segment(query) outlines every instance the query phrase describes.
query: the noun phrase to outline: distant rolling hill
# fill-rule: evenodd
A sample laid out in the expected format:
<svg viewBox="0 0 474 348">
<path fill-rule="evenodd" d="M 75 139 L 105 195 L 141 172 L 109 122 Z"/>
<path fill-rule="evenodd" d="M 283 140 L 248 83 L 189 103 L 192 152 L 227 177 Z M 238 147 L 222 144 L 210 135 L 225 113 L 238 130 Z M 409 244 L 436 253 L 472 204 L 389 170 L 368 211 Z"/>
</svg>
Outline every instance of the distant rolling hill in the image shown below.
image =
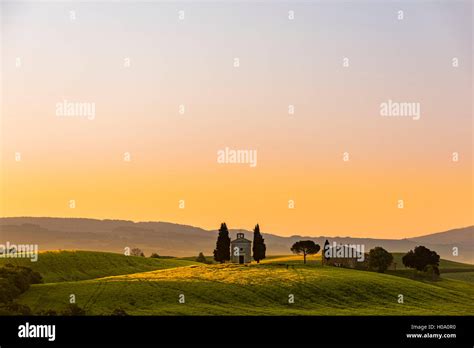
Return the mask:
<svg viewBox="0 0 474 348">
<path fill-rule="evenodd" d="M 448 244 L 459 244 L 467 242 L 471 244 L 474 243 L 473 236 L 474 238 L 474 225 L 466 228 L 453 229 L 448 231 L 431 234 L 408 239 L 409 240 L 422 243 L 435 244 L 441 245 Z"/>
<path fill-rule="evenodd" d="M 201 250 L 204 254 L 211 255 L 215 245 L 217 231 L 211 231 L 191 226 L 162 222 L 136 222 L 124 220 L 104 220 L 72 218 L 26 217 L 0 218 L 0 244 L 5 242 L 18 243 L 38 244 L 41 250 L 69 249 L 106 251 L 121 253 L 125 247 L 139 247 L 148 255 L 153 252 L 163 255 L 182 256 L 190 256 L 197 255 Z M 267 248 L 267 255 L 287 255 L 291 246 L 295 241 L 303 239 L 310 239 L 322 245 L 326 239 L 340 243 L 350 243 L 365 244 L 366 251 L 376 246 L 381 246 L 392 252 L 405 252 L 421 244 L 437 252 L 445 259 L 461 262 L 474 263 L 474 226 L 467 227 L 408 239 L 381 239 L 321 236 L 317 237 L 298 236 L 284 237 L 268 233 L 263 234 Z M 244 232 L 247 238 L 252 239 L 252 232 L 244 230 L 231 230 L 231 235 L 233 239 L 237 232 Z M 458 256 L 453 256 L 453 247 L 457 247 L 460 251 Z"/>
</svg>

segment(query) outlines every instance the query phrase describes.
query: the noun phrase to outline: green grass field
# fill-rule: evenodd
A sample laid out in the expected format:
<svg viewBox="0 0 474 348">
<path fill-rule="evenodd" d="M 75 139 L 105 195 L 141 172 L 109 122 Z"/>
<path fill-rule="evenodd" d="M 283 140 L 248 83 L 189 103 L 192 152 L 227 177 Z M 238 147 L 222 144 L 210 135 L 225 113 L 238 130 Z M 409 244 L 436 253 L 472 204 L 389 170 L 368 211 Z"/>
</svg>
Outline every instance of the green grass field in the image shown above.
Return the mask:
<svg viewBox="0 0 474 348">
<path fill-rule="evenodd" d="M 34 285 L 18 299 L 19 303 L 29 305 L 34 312 L 49 309 L 61 311 L 67 306 L 71 294 L 75 294 L 77 304 L 85 309 L 88 315 L 110 315 L 114 309 L 121 308 L 132 315 L 472 315 L 474 311 L 474 284 L 468 280 L 443 278 L 436 282 L 422 281 L 386 274 L 325 266 L 321 266 L 317 256 L 310 258 L 306 266 L 302 264 L 302 258 L 297 256 L 281 256 L 268 258 L 260 264 L 243 265 L 223 264 L 206 265 L 178 259 L 150 259 L 106 253 L 84 252 L 53 252 L 41 255 L 34 268 L 44 275 L 48 283 Z M 397 303 L 399 293 L 404 296 L 404 304 Z M 185 303 L 179 303 L 179 297 L 182 293 L 185 297 Z M 295 303 L 289 303 L 289 294 L 294 295 Z M 28 260 L 27 265 L 34 266 Z"/>
<path fill-rule="evenodd" d="M 161 259 L 137 257 L 127 257 L 120 254 L 101 252 L 77 251 L 47 251 L 39 254 L 38 262 L 32 262 L 28 259 L 0 259 L 0 266 L 10 263 L 11 264 L 28 267 L 40 273 L 43 277 L 45 283 L 51 283 L 67 281 L 72 281 L 92 279 L 107 276 L 142 272 L 173 267 L 186 266 L 195 264 L 195 262 L 173 259 Z"/>
<path fill-rule="evenodd" d="M 452 279 L 459 280 L 472 283 L 474 284 L 474 272 L 451 272 L 449 273 L 443 274 L 443 277 L 448 279 Z"/>
<path fill-rule="evenodd" d="M 439 268 L 441 273 L 449 273 L 451 270 L 458 271 L 462 269 L 465 270 L 470 270 L 474 271 L 474 265 L 462 263 L 457 262 L 443 259 L 441 259 L 439 264 Z M 397 269 L 403 270 L 404 269 L 408 270 L 408 268 L 407 268 L 403 265 L 402 258 L 405 254 L 406 253 L 392 253 L 394 260 L 393 260 L 397 265 Z"/>
<path fill-rule="evenodd" d="M 474 276 L 474 265 L 467 264 L 441 259 L 439 264 L 439 268 L 441 275 L 441 279 L 457 279 L 473 283 L 472 279 Z M 392 253 L 392 254 L 397 265 L 395 270 L 387 270 L 386 274 L 412 279 L 415 278 L 413 269 L 407 268 L 403 265 L 402 258 L 405 253 Z M 454 275 L 452 274 L 462 273 L 462 275 Z"/>
</svg>

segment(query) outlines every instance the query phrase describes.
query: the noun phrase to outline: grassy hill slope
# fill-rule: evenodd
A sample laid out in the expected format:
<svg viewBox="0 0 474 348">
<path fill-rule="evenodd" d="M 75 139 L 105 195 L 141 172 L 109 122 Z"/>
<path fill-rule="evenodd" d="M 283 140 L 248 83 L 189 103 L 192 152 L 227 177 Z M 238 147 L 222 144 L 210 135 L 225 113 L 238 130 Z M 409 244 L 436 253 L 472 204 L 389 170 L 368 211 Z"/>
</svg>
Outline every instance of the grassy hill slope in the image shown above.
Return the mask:
<svg viewBox="0 0 474 348">
<path fill-rule="evenodd" d="M 449 273 L 443 274 L 443 277 L 449 279 L 461 280 L 461 281 L 473 283 L 474 286 L 474 272 L 451 272 L 453 273 Z"/>
<path fill-rule="evenodd" d="M 16 259 L 12 258 L 4 259 L 0 259 L 0 266 L 9 263 L 16 265 L 25 266 L 39 272 L 43 277 L 45 283 L 53 283 L 58 282 L 84 280 L 98 278 L 108 276 L 134 273 L 161 269 L 191 265 L 196 263 L 190 261 L 171 259 L 160 259 L 128 256 L 112 253 L 84 251 L 47 251 L 39 254 L 38 262 L 32 262 L 28 259 Z"/>
<path fill-rule="evenodd" d="M 458 271 L 462 269 L 464 269 L 467 271 L 471 270 L 474 271 L 474 265 L 442 259 L 440 261 L 439 268 L 441 273 L 447 273 L 451 271 L 449 270 L 454 270 Z M 402 258 L 406 253 L 392 253 L 394 259 L 393 261 L 397 263 L 397 269 L 408 269 L 403 265 Z"/>
<path fill-rule="evenodd" d="M 248 266 L 227 264 L 195 265 L 183 260 L 154 260 L 163 263 L 164 269 L 85 280 L 33 285 L 18 301 L 29 306 L 36 312 L 43 309 L 63 310 L 67 305 L 70 294 L 75 294 L 78 305 L 85 308 L 88 315 L 110 315 L 115 308 L 122 308 L 133 315 L 462 315 L 472 315 L 474 311 L 474 284 L 459 280 L 443 279 L 437 282 L 421 281 L 385 274 L 332 267 L 323 267 L 314 262 L 305 266 L 293 256 L 281 256 L 260 265 L 253 264 Z M 185 294 L 185 303 L 181 305 L 178 301 L 180 294 Z M 288 304 L 289 294 L 294 294 L 295 303 Z M 398 294 L 404 295 L 404 304 L 398 303 Z M 100 253 L 112 259 L 117 256 L 112 254 Z M 130 261 L 134 258 L 117 255 Z M 71 264 L 70 273 L 77 273 Z M 175 268 L 166 268 L 175 262 Z M 135 258 L 141 261 L 151 259 Z M 103 260 L 104 267 L 109 263 Z M 67 254 L 61 254 L 60 259 Z"/>
</svg>

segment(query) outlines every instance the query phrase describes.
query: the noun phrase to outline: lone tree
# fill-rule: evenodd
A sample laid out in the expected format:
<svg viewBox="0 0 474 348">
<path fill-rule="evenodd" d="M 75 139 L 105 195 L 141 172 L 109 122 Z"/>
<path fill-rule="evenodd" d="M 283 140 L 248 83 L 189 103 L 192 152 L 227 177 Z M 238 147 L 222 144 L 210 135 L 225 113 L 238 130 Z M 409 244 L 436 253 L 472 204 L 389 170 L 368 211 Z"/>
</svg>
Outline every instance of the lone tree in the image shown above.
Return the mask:
<svg viewBox="0 0 474 348">
<path fill-rule="evenodd" d="M 69 305 L 61 314 L 61 315 L 66 316 L 82 316 L 86 315 L 86 311 L 82 308 L 77 305 L 78 304 L 72 303 L 74 304 L 69 304 Z"/>
<path fill-rule="evenodd" d="M 328 240 L 326 238 L 326 241 L 325 241 L 322 253 L 322 265 L 330 259 L 330 257 L 327 257 L 326 252 L 326 251 L 330 249 L 330 244 Z"/>
<path fill-rule="evenodd" d="M 230 260 L 230 243 L 229 232 L 227 227 L 225 223 L 222 223 L 219 232 L 216 245 L 216 249 L 214 251 L 214 260 L 218 262 L 223 263 Z"/>
<path fill-rule="evenodd" d="M 138 248 L 133 248 L 130 255 L 132 256 L 136 256 L 145 257 L 145 256 L 142 250 Z"/>
<path fill-rule="evenodd" d="M 111 316 L 128 316 L 127 312 L 123 309 L 119 307 L 119 308 L 114 309 L 114 310 L 111 314 Z"/>
<path fill-rule="evenodd" d="M 369 253 L 369 267 L 378 271 L 376 272 L 384 273 L 385 270 L 390 266 L 393 261 L 393 255 L 381 247 L 374 247 L 376 248 L 370 250 Z"/>
<path fill-rule="evenodd" d="M 262 236 L 260 232 L 259 225 L 257 224 L 254 229 L 254 233 L 253 246 L 252 251 L 253 249 L 253 258 L 258 264 L 261 260 L 265 258 L 266 251 L 266 247 L 264 242 L 264 238 Z"/>
<path fill-rule="evenodd" d="M 306 264 L 306 255 L 310 255 L 315 254 L 319 252 L 320 248 L 319 244 L 315 244 L 314 241 L 308 240 L 305 241 L 299 241 L 293 244 L 292 248 L 291 246 L 291 251 L 295 254 L 299 254 L 297 255 L 303 254 L 304 258 L 304 264 Z"/>
<path fill-rule="evenodd" d="M 411 249 L 407 254 L 403 256 L 402 261 L 405 266 L 411 268 L 415 268 L 416 270 L 426 272 L 428 268 L 428 266 L 432 266 L 434 270 L 439 272 L 438 268 L 439 266 L 440 256 L 436 252 L 429 249 L 423 246 L 416 246 L 413 252 Z"/>
<path fill-rule="evenodd" d="M 206 258 L 201 251 L 196 259 L 196 262 L 205 263 L 207 263 L 207 259 Z"/>
</svg>

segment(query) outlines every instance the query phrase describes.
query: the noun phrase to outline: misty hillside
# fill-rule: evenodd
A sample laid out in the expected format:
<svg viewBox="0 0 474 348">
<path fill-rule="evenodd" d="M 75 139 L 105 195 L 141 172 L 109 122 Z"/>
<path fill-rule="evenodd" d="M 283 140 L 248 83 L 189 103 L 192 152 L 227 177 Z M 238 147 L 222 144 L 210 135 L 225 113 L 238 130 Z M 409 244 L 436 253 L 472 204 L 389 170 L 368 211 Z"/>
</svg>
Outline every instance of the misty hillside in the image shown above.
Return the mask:
<svg viewBox="0 0 474 348">
<path fill-rule="evenodd" d="M 471 227 L 455 229 L 444 232 L 442 232 L 426 235 L 413 238 L 409 238 L 409 240 L 425 243 L 438 244 L 444 244 L 463 243 L 467 242 L 467 243 L 472 245 L 474 243 L 473 238 L 473 234 L 474 226 L 469 226 Z"/>
<path fill-rule="evenodd" d="M 210 231 L 195 227 L 163 222 L 136 222 L 124 220 L 104 220 L 73 218 L 46 218 L 20 217 L 18 218 L 0 218 L 0 245 L 5 242 L 27 244 L 38 244 L 40 250 L 67 249 L 123 252 L 125 247 L 139 247 L 148 255 L 153 252 L 163 255 L 182 256 L 192 256 L 202 252 L 210 256 L 215 246 L 217 230 Z M 295 242 L 302 239 L 310 239 L 322 245 L 326 239 L 342 244 L 349 243 L 364 244 L 367 251 L 376 246 L 381 246 L 392 252 L 405 252 L 421 244 L 437 252 L 442 258 L 462 262 L 474 263 L 474 226 L 462 228 L 408 239 L 381 239 L 338 237 L 304 237 L 300 236 L 282 237 L 267 233 L 263 233 L 267 247 L 267 255 L 280 255 L 289 254 L 291 245 Z M 248 239 L 252 239 L 252 232 L 244 230 L 230 230 L 233 239 L 238 231 L 244 232 Z M 459 248 L 459 256 L 453 256 L 452 250 L 454 246 Z"/>
</svg>

